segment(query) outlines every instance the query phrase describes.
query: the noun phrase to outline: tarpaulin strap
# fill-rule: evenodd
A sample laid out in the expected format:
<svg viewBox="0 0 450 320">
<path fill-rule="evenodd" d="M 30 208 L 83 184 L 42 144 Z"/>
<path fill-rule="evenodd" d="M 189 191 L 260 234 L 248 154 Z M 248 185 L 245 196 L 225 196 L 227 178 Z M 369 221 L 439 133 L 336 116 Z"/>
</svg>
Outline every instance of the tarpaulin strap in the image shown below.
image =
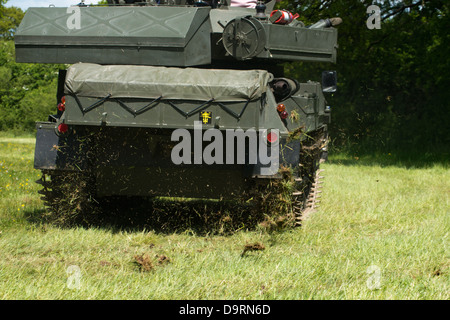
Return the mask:
<svg viewBox="0 0 450 320">
<path fill-rule="evenodd" d="M 134 110 L 126 105 L 124 102 L 118 99 L 115 100 L 126 110 L 135 116 L 136 116 L 145 112 L 153 108 L 157 105 L 156 102 L 159 102 L 162 98 L 162 96 L 160 96 L 141 108 L 137 110 Z"/>
<path fill-rule="evenodd" d="M 247 101 L 244 106 L 240 113 L 238 114 L 232 110 L 222 103 L 219 102 L 218 105 L 225 111 L 238 120 L 240 120 L 240 119 L 245 111 L 250 101 L 251 100 L 247 100 Z"/>
<path fill-rule="evenodd" d="M 77 103 L 77 104 L 82 112 L 84 114 L 96 108 L 101 105 L 110 97 L 111 97 L 111 94 L 109 94 L 105 97 L 99 100 L 90 106 L 86 108 L 83 107 L 79 99 L 76 94 L 73 94 L 74 97 Z"/>
<path fill-rule="evenodd" d="M 118 99 L 109 99 L 116 102 L 123 108 L 127 111 L 135 116 L 139 115 L 157 106 L 160 101 L 162 100 L 162 96 L 160 96 L 139 109 L 135 110 L 130 107 L 124 102 Z M 214 102 L 214 98 L 213 98 L 203 103 L 194 109 L 188 112 L 182 110 L 170 100 L 166 102 L 178 112 L 187 118 L 205 109 L 213 102 Z M 106 97 L 102 98 L 85 109 L 76 94 L 73 94 L 77 104 L 82 112 L 84 114 L 96 108 L 101 105 L 112 96 L 109 93 Z M 239 114 L 235 112 L 225 105 L 224 103 L 218 102 L 217 103 L 223 110 L 238 120 L 241 118 L 248 106 L 251 100 L 249 98 L 246 102 Z"/>
<path fill-rule="evenodd" d="M 189 111 L 190 112 L 185 112 L 179 108 L 172 102 L 169 100 L 167 101 L 174 109 L 187 118 L 200 111 L 201 111 L 207 107 L 208 107 L 209 104 L 215 100 L 213 98 L 208 101 L 205 102 L 193 110 Z"/>
</svg>

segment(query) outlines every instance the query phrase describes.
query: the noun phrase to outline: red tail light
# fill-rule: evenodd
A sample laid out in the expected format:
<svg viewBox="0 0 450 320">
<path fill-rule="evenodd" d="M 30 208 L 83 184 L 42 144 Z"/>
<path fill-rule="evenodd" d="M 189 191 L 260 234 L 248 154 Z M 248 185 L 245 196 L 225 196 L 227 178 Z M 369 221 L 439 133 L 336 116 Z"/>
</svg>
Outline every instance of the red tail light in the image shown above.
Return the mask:
<svg viewBox="0 0 450 320">
<path fill-rule="evenodd" d="M 279 104 L 277 107 L 277 111 L 280 113 L 285 111 L 285 105 L 283 104 Z"/>
<path fill-rule="evenodd" d="M 267 141 L 270 143 L 274 143 L 278 141 L 278 136 L 274 131 L 273 133 L 272 131 L 267 134 Z"/>
<path fill-rule="evenodd" d="M 57 107 L 59 111 L 60 111 L 64 112 L 65 110 L 65 97 L 64 95 L 61 99 L 61 101 L 58 105 Z"/>
<path fill-rule="evenodd" d="M 286 108 L 284 104 L 278 104 L 277 109 L 278 112 L 281 119 L 283 120 L 287 119 L 289 115 L 286 110 Z"/>
<path fill-rule="evenodd" d="M 58 132 L 63 134 L 67 132 L 69 128 L 67 124 L 63 123 L 62 123 L 58 125 Z"/>
</svg>

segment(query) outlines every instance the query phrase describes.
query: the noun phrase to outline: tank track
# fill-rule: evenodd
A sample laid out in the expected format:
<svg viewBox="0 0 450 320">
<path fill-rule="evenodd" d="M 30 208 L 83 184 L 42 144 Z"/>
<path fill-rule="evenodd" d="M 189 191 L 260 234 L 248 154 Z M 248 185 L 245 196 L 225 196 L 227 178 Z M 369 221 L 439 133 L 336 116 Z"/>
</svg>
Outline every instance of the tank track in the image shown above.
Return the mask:
<svg viewBox="0 0 450 320">
<path fill-rule="evenodd" d="M 63 223 L 71 223 L 76 220 L 85 218 L 85 213 L 95 213 L 98 203 L 93 196 L 93 190 L 94 186 L 89 175 L 78 172 L 60 172 L 56 170 L 43 170 L 41 178 L 35 182 L 43 186 L 43 188 L 37 192 L 42 195 L 41 199 L 44 203 L 50 213 L 49 217 Z"/>
<path fill-rule="evenodd" d="M 327 156 L 328 136 L 326 130 L 321 130 L 311 136 L 303 143 L 300 155 L 299 173 L 299 177 L 294 178 L 295 184 L 295 189 L 292 193 L 292 210 L 295 217 L 296 223 L 297 226 L 301 226 L 303 221 L 311 214 L 315 212 L 319 204 L 322 191 L 321 189 L 323 176 L 321 174 L 324 170 L 320 168 L 320 164 L 324 162 Z"/>
<path fill-rule="evenodd" d="M 67 222 L 72 223 L 74 219 L 79 220 L 91 219 L 102 205 L 101 199 L 95 199 L 95 183 L 92 172 L 73 172 L 53 170 L 42 170 L 42 177 L 35 182 L 42 185 L 43 189 L 38 191 L 49 213 L 49 217 L 58 222 Z M 305 219 L 316 210 L 320 201 L 322 181 L 323 176 L 320 174 L 325 170 L 318 168 L 325 158 L 328 142 L 328 138 L 326 130 L 322 130 L 309 135 L 302 143 L 300 155 L 300 163 L 293 178 L 294 186 L 290 196 L 290 206 L 292 215 L 295 220 L 295 225 L 300 227 Z M 274 194 L 273 192 L 269 192 L 269 197 Z M 267 197 L 264 193 L 262 196 Z M 264 202 L 259 205 L 264 205 Z"/>
</svg>

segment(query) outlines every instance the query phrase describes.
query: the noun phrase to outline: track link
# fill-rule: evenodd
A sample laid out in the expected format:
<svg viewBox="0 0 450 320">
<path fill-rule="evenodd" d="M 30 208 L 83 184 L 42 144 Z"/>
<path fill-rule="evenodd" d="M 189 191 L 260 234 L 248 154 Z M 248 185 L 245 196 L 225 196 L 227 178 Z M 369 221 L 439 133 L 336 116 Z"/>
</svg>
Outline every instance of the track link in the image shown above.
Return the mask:
<svg viewBox="0 0 450 320">
<path fill-rule="evenodd" d="M 320 174 L 325 170 L 319 168 L 320 164 L 324 162 L 327 154 L 328 136 L 326 131 L 319 131 L 304 144 L 301 151 L 299 177 L 295 178 L 295 189 L 292 194 L 292 210 L 295 216 L 296 224 L 297 226 L 301 226 L 303 221 L 316 211 L 316 209 L 319 205 L 322 192 L 321 189 L 324 177 Z"/>
</svg>

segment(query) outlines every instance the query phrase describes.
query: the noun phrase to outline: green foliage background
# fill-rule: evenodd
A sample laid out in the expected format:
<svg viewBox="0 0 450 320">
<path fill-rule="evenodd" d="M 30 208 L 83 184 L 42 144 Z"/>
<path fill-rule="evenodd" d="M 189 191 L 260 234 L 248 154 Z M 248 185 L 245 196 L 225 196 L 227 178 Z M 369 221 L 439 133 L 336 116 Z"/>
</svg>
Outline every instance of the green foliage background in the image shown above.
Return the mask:
<svg viewBox="0 0 450 320">
<path fill-rule="evenodd" d="M 30 132 L 34 130 L 36 120 L 46 120 L 49 114 L 55 113 L 56 93 L 57 86 L 58 66 L 54 65 L 30 64 L 20 64 L 15 62 L 14 48 L 14 44 L 12 40 L 4 40 L 0 42 L 0 130 L 12 130 L 16 132 Z"/>
<path fill-rule="evenodd" d="M 338 16 L 344 20 L 339 27 L 338 64 L 296 63 L 285 64 L 286 74 L 302 81 L 311 80 L 319 81 L 322 70 L 338 70 L 338 93 L 326 97 L 332 108 L 332 122 L 331 126 L 332 146 L 337 149 L 361 153 L 405 151 L 422 153 L 427 152 L 448 153 L 450 146 L 449 131 L 450 115 L 449 111 L 450 91 L 449 73 L 450 69 L 450 33 L 449 2 L 444 0 L 373 1 L 363 0 L 296 0 L 281 2 L 277 7 L 300 13 L 300 19 L 308 25 L 320 19 Z M 65 66 L 34 64 L 15 64 L 13 37 L 14 32 L 23 16 L 23 12 L 17 8 L 4 8 L 5 0 L 0 0 L 0 130 L 34 131 L 34 121 L 45 120 L 49 114 L 54 113 L 57 73 L 58 69 Z M 373 3 L 381 8 L 381 29 L 369 30 L 366 25 L 369 14 L 365 11 Z"/>
<path fill-rule="evenodd" d="M 24 15 L 21 9 L 13 7 L 4 8 L 4 4 L 8 1 L 1 0 L 0 5 L 0 120 L 0 131 L 12 131 L 16 133 L 29 132 L 33 132 L 35 127 L 35 122 L 47 119 L 49 114 L 55 113 L 58 70 L 64 66 L 59 65 L 41 64 L 24 64 L 15 62 L 15 57 L 13 35 Z"/>
<path fill-rule="evenodd" d="M 327 99 L 332 108 L 332 118 L 331 131 L 335 148 L 367 153 L 378 151 L 402 151 L 422 153 L 428 151 L 448 153 L 450 144 L 449 131 L 450 115 L 449 111 L 450 99 L 449 81 L 450 61 L 450 32 L 449 2 L 442 0 L 377 1 L 355 0 L 314 1 L 310 0 L 283 1 L 282 6 L 293 12 L 298 12 L 307 25 L 321 19 L 338 16 L 344 20 L 339 27 L 339 39 L 338 60 L 336 65 L 295 63 L 287 67 L 288 74 L 302 80 L 317 79 L 321 70 L 334 69 L 338 71 L 338 92 Z M 381 29 L 368 29 L 366 23 L 368 19 L 367 8 L 374 3 L 381 8 Z"/>
</svg>

